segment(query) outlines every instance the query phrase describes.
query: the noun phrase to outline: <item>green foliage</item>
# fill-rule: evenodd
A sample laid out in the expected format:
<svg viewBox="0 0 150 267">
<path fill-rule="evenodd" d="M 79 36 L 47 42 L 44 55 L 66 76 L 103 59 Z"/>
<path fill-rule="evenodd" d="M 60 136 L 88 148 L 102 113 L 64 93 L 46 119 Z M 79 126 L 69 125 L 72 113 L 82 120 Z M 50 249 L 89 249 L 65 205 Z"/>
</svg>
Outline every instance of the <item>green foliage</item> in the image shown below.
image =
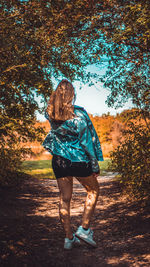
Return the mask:
<svg viewBox="0 0 150 267">
<path fill-rule="evenodd" d="M 78 77 L 87 81 L 89 77 L 84 70 L 85 66 L 90 63 L 92 57 L 90 52 L 92 40 L 87 41 L 85 44 L 81 34 L 85 29 L 91 13 L 90 8 L 84 1 L 77 0 L 71 1 L 40 1 L 36 0 L 30 1 L 13 0 L 15 1 L 2 0 L 0 5 L 1 7 L 1 14 L 0 21 L 1 35 L 0 39 L 1 45 L 0 85 L 0 134 L 1 164 L 7 172 L 10 172 L 8 164 L 10 161 L 11 171 L 16 171 L 19 162 L 25 152 L 25 150 L 19 148 L 16 144 L 24 143 L 41 139 L 44 132 L 40 127 L 34 128 L 36 120 L 35 112 L 38 110 L 40 111 L 39 104 L 36 100 L 35 96 L 40 97 L 45 104 L 51 93 L 53 88 L 52 77 L 64 76 L 69 79 L 72 80 Z M 1 170 L 3 177 L 3 170 Z"/>
<path fill-rule="evenodd" d="M 118 146 L 116 150 L 113 151 L 111 155 L 112 161 L 113 170 L 119 173 L 121 178 L 120 181 L 128 191 L 131 195 L 139 199 L 150 200 L 150 153 L 149 155 L 150 147 L 150 134 L 148 128 L 142 124 L 140 125 L 130 122 L 128 126 L 128 129 L 124 131 L 124 139 L 123 143 Z"/>
<path fill-rule="evenodd" d="M 150 21 L 149 2 L 148 0 L 144 1 L 142 0 L 138 1 L 126 1 L 115 0 L 111 1 L 107 1 L 108 5 L 107 11 L 104 12 L 104 19 L 100 17 L 98 26 L 101 22 L 106 39 L 101 48 L 100 53 L 104 52 L 108 59 L 109 63 L 107 71 L 102 80 L 105 86 L 110 89 L 110 94 L 108 98 L 108 104 L 111 106 L 118 106 L 125 102 L 130 98 L 135 106 L 145 111 L 149 110 L 150 103 L 149 86 L 150 86 L 149 79 L 149 63 L 150 49 L 149 51 L 150 43 L 150 34 L 149 27 Z"/>
<path fill-rule="evenodd" d="M 21 162 L 22 158 L 25 153 L 28 153 L 28 150 L 19 147 L 19 144 L 11 144 L 11 146 L 5 147 L 7 146 L 2 146 L 0 150 L 0 185 L 9 185 L 14 184 L 19 181 L 17 181 L 19 176 L 20 176 L 18 171 L 21 170 Z"/>
<path fill-rule="evenodd" d="M 149 48 L 150 40 L 149 25 L 150 21 L 148 0 L 132 1 L 110 0 L 102 1 L 74 0 L 70 1 L 58 0 L 53 1 L 31 0 L 27 1 L 15 0 L 11 1 L 7 0 L 1 0 L 1 15 L 0 20 L 1 38 L 0 93 L 0 148 L 8 157 L 7 148 L 11 151 L 15 144 L 40 139 L 44 133 L 42 129 L 34 127 L 35 119 L 35 111 L 40 110 L 39 104 L 36 100 L 35 96 L 39 97 L 45 104 L 53 89 L 52 77 L 58 78 L 64 76 L 72 81 L 78 79 L 84 82 L 90 82 L 90 78 L 96 78 L 96 75 L 91 75 L 85 71 L 86 66 L 96 63 L 102 66 L 108 63 L 108 69 L 102 80 L 105 86 L 110 89 L 110 95 L 108 101 L 108 105 L 119 105 L 130 97 L 135 106 L 141 110 L 141 114 L 146 122 L 149 112 L 149 82 L 148 78 L 149 70 Z M 4 161 L 7 163 L 10 158 L 5 156 L 1 164 L 7 166 Z M 16 154 L 19 148 L 16 148 Z"/>
</svg>

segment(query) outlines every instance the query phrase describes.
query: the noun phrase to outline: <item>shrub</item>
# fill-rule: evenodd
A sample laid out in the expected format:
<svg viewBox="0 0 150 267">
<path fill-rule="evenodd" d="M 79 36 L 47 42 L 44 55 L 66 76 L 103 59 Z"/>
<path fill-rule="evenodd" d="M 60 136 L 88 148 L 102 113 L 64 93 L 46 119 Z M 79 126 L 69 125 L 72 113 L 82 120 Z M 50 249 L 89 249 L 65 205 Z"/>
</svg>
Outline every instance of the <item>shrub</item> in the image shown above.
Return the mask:
<svg viewBox="0 0 150 267">
<path fill-rule="evenodd" d="M 113 170 L 120 174 L 120 181 L 123 185 L 130 195 L 135 197 L 138 199 L 150 200 L 150 156 L 149 152 L 150 144 L 150 136 L 148 128 L 142 124 L 138 125 L 130 122 L 128 129 L 124 131 L 123 136 L 124 134 L 124 140 L 111 154 L 112 164 Z"/>
<path fill-rule="evenodd" d="M 22 161 L 23 156 L 28 152 L 27 149 L 21 148 L 20 149 L 19 145 L 15 144 L 16 145 L 6 146 L 1 146 L 0 151 L 0 185 L 4 186 L 9 185 L 16 184 L 17 179 L 19 179 L 21 174 L 20 171 L 20 169 Z"/>
</svg>

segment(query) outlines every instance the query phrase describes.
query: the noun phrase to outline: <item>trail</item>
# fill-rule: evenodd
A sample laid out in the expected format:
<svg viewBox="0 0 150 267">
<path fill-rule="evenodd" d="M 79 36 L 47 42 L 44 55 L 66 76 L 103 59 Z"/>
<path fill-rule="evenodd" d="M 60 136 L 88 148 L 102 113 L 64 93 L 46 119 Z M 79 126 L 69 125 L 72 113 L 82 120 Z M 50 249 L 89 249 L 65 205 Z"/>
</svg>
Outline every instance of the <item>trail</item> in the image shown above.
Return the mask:
<svg viewBox="0 0 150 267">
<path fill-rule="evenodd" d="M 119 266 L 132 266 L 136 267 L 141 266 L 150 266 L 150 217 L 149 208 L 139 208 L 138 203 L 129 201 L 125 196 L 122 196 L 119 184 L 114 179 L 113 175 L 111 174 L 98 178 L 100 186 L 100 194 L 91 226 L 94 231 L 94 237 L 99 246 L 95 249 L 92 249 L 83 243 L 80 248 L 75 248 L 71 251 L 63 251 L 64 234 L 59 220 L 58 207 L 59 195 L 57 185 L 55 180 L 43 179 L 26 179 L 21 186 L 17 188 L 0 188 L 0 266 L 26 267 L 51 267 L 56 266 L 75 267 L 88 266 L 92 267 Z M 74 178 L 74 188 L 73 197 L 71 205 L 71 213 L 73 229 L 75 231 L 80 224 L 84 205 L 84 201 L 86 194 L 83 187 Z"/>
</svg>

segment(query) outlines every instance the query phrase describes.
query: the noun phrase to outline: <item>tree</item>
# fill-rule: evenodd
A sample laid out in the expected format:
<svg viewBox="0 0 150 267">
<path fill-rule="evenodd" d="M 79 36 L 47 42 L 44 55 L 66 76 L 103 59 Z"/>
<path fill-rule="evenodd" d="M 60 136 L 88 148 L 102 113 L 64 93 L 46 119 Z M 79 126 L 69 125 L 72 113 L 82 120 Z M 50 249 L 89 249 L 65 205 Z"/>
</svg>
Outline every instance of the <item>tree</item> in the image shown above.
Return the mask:
<svg viewBox="0 0 150 267">
<path fill-rule="evenodd" d="M 17 0 L 1 0 L 1 16 L 0 20 L 1 32 L 1 54 L 0 77 L 0 121 L 1 125 L 0 132 L 1 165 L 7 176 L 9 170 L 10 172 L 18 167 L 19 159 L 25 150 L 19 148 L 19 144 L 27 141 L 33 141 L 38 138 L 43 134 L 43 130 L 39 127 L 35 129 L 34 124 L 36 119 L 35 115 L 35 111 L 39 109 L 38 103 L 35 99 L 35 96 L 40 96 L 44 102 L 50 95 L 53 88 L 52 77 L 58 77 L 63 75 L 72 81 L 78 77 L 83 81 L 89 81 L 89 74 L 85 72 L 85 67 L 92 62 L 94 62 L 92 52 L 95 48 L 92 44 L 92 39 L 88 38 L 88 30 L 93 8 L 89 1 L 74 0 L 72 1 L 64 1 L 60 0 L 54 1 L 49 0 L 45 1 L 35 0 L 31 1 Z M 12 165 L 7 163 L 12 157 Z M 5 176 L 3 171 L 2 176 Z"/>
<path fill-rule="evenodd" d="M 108 60 L 108 67 L 106 73 L 101 80 L 104 84 L 105 87 L 109 88 L 110 92 L 107 102 L 109 106 L 119 106 L 130 98 L 137 109 L 135 111 L 127 122 L 127 129 L 123 135 L 123 140 L 117 148 L 112 153 L 112 162 L 114 170 L 118 172 L 121 178 L 122 184 L 127 188 L 131 195 L 140 199 L 149 200 L 150 183 L 149 176 L 149 163 L 150 159 L 149 154 L 150 129 L 149 125 L 150 105 L 150 94 L 149 90 L 150 86 L 149 76 L 150 70 L 150 32 L 149 30 L 150 22 L 149 1 L 129 1 L 116 0 L 112 1 L 107 1 L 108 7 L 98 19 L 96 18 L 94 27 L 99 31 L 99 30 L 104 32 L 104 41 L 99 44 L 99 54 L 105 54 Z"/>
<path fill-rule="evenodd" d="M 97 77 L 86 72 L 86 66 L 96 63 L 102 65 L 106 60 L 108 69 L 102 80 L 105 86 L 110 89 L 110 95 L 108 101 L 109 105 L 113 105 L 123 103 L 129 96 L 135 105 L 139 108 L 146 121 L 149 114 L 149 98 L 148 89 L 149 83 L 148 79 L 149 67 L 148 63 L 149 57 L 149 41 L 150 35 L 148 30 L 150 21 L 148 11 L 149 1 L 139 0 L 137 5 L 137 1 L 111 0 L 59 0 L 55 1 L 29 0 L 1 0 L 1 16 L 0 20 L 1 28 L 1 44 L 0 89 L 0 120 L 1 124 L 0 143 L 1 151 L 8 155 L 10 147 L 18 145 L 21 142 L 31 141 L 41 137 L 43 131 L 39 128 L 35 130 L 33 126 L 35 122 L 35 111 L 39 109 L 38 103 L 35 99 L 35 95 L 40 97 L 45 103 L 53 88 L 52 77 L 59 77 L 64 76 L 72 81 L 78 78 L 84 82 L 89 82 L 91 78 Z"/>
<path fill-rule="evenodd" d="M 150 170 L 149 166 L 150 162 L 149 152 L 150 146 L 150 136 L 147 128 L 145 125 L 141 125 L 136 123 L 130 122 L 127 129 L 123 131 L 123 135 L 124 139 L 122 143 L 113 151 L 111 155 L 112 159 L 112 164 L 114 171 L 117 171 L 120 175 L 120 181 L 129 195 L 135 198 L 139 199 L 143 201 L 150 201 Z"/>
<path fill-rule="evenodd" d="M 102 16 L 100 16 L 99 20 L 95 19 L 95 29 L 104 31 L 105 40 L 100 47 L 100 54 L 105 53 L 108 59 L 108 68 L 105 75 L 102 80 L 105 86 L 110 89 L 110 95 L 108 99 L 108 105 L 119 105 L 130 97 L 133 103 L 137 107 L 148 115 L 147 111 L 149 111 L 150 102 L 149 87 L 150 83 L 148 78 L 150 69 L 149 70 L 150 50 L 150 32 L 149 30 L 150 22 L 149 1 L 131 1 L 113 0 L 115 1 L 107 1 L 108 5 L 107 9 Z"/>
</svg>

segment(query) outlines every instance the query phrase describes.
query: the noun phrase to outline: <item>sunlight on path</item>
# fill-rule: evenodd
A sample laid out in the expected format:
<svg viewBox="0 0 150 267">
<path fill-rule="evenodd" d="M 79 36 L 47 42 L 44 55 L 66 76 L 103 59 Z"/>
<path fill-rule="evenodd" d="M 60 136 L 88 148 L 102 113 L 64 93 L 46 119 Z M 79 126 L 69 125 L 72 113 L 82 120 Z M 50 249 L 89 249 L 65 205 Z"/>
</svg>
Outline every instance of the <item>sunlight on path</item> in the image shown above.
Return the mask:
<svg viewBox="0 0 150 267">
<path fill-rule="evenodd" d="M 94 238 L 99 247 L 93 250 L 83 243 L 80 248 L 75 248 L 70 252 L 65 252 L 63 248 L 64 234 L 59 218 L 58 206 L 59 200 L 59 193 L 56 180 L 30 178 L 25 180 L 20 189 L 1 189 L 0 214 L 0 245 L 1 253 L 0 266 L 35 266 L 39 267 L 44 266 L 67 267 L 103 267 L 107 266 L 122 267 L 150 267 L 150 222 L 149 209 L 143 209 L 135 202 L 129 201 L 126 196 L 122 195 L 119 184 L 114 178 L 115 174 L 109 173 L 109 176 L 99 176 L 98 179 L 100 187 L 100 192 L 94 216 L 91 222 L 91 227 L 94 231 Z M 71 204 L 71 219 L 73 231 L 76 231 L 77 227 L 81 224 L 86 192 L 76 179 L 74 179 L 73 196 Z"/>
<path fill-rule="evenodd" d="M 42 195 L 38 197 L 38 201 L 40 205 L 35 209 L 35 213 L 33 214 L 37 215 L 53 217 L 59 217 L 58 211 L 59 205 L 59 191 L 57 186 L 57 182 L 56 180 L 44 179 L 42 180 L 41 178 L 41 187 L 45 188 L 48 190 L 50 190 L 50 192 L 55 194 L 52 199 L 48 197 L 49 196 L 43 198 L 43 195 Z M 86 191 L 84 189 L 76 179 L 74 177 L 73 186 L 73 195 L 71 205 L 71 215 L 77 215 L 82 214 L 84 206 L 84 199 L 86 195 Z M 116 175 L 112 173 L 108 173 L 110 174 L 106 176 L 99 176 L 98 179 L 99 182 L 107 182 L 108 180 L 112 180 L 115 176 Z M 33 200 L 35 200 L 37 199 L 37 195 L 35 198 L 33 196 Z M 76 199 L 79 198 L 79 195 L 81 199 L 80 200 Z M 82 200 L 83 204 L 80 203 Z"/>
</svg>

